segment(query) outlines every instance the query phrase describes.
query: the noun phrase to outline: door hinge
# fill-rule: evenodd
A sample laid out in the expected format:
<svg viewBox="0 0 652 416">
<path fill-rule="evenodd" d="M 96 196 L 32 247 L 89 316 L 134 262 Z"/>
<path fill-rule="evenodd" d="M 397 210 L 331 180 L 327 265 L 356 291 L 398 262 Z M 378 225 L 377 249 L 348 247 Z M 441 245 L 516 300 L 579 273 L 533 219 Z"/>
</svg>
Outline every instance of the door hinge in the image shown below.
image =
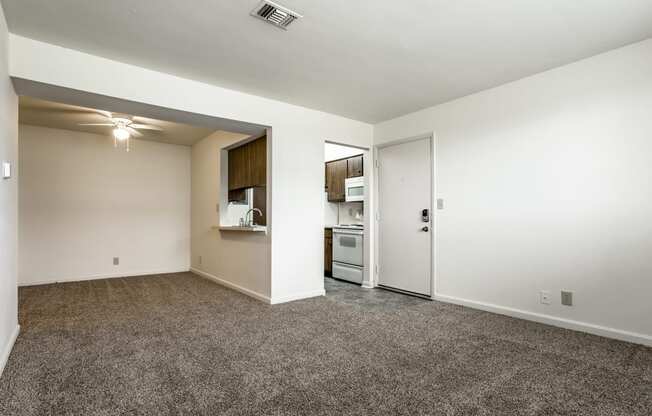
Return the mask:
<svg viewBox="0 0 652 416">
<path fill-rule="evenodd" d="M 375 167 L 378 168 L 380 167 L 379 161 L 377 158 L 375 161 Z"/>
</svg>

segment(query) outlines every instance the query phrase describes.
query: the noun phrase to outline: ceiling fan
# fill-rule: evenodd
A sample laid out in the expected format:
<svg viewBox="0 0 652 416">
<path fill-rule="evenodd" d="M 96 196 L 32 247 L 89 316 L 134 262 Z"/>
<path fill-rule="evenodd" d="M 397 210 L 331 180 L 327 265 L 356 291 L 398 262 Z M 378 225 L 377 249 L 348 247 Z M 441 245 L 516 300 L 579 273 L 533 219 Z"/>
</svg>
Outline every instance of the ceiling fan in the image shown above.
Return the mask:
<svg viewBox="0 0 652 416">
<path fill-rule="evenodd" d="M 112 113 L 103 111 L 101 112 L 97 111 L 98 114 L 107 118 L 107 122 L 103 123 L 77 123 L 81 126 L 102 126 L 113 127 L 114 146 L 117 147 L 119 142 L 125 142 L 125 146 L 127 153 L 130 149 L 130 136 L 141 137 L 143 134 L 137 130 L 147 130 L 162 131 L 162 128 L 150 124 L 138 123 L 134 121 L 137 117 L 127 118 L 129 117 L 115 117 Z"/>
</svg>

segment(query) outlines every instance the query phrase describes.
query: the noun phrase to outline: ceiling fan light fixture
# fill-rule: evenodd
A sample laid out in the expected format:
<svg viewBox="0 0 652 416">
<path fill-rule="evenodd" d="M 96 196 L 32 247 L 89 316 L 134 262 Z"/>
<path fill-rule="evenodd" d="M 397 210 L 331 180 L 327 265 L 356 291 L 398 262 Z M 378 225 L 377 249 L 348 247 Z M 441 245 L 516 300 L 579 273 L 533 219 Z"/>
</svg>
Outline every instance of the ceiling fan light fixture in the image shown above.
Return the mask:
<svg viewBox="0 0 652 416">
<path fill-rule="evenodd" d="M 118 127 L 113 130 L 113 134 L 116 140 L 123 141 L 129 139 L 130 135 L 130 132 L 126 129 L 122 127 Z"/>
</svg>

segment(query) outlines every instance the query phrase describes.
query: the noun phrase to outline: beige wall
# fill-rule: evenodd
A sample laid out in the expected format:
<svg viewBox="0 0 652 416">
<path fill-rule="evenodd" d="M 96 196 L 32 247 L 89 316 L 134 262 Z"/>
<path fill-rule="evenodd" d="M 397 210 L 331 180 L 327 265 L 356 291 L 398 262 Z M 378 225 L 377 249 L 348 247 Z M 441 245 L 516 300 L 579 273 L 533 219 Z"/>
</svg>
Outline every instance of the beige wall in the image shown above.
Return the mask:
<svg viewBox="0 0 652 416">
<path fill-rule="evenodd" d="M 248 137 L 244 135 L 226 132 L 217 132 L 192 146 L 192 185 L 191 197 L 192 203 L 191 226 L 191 262 L 193 270 L 264 301 L 270 301 L 270 265 L 271 245 L 269 236 L 262 233 L 251 233 L 215 230 L 210 227 L 219 225 L 219 215 L 216 207 L 220 200 L 220 149 Z"/>
<path fill-rule="evenodd" d="M 17 135 L 17 98 L 8 75 L 8 33 L 1 5 L 0 7 L 0 162 L 5 161 L 11 162 L 13 166 L 13 177 L 9 179 L 0 179 L 0 374 L 1 374 L 18 331 L 17 320 L 17 291 L 16 287 L 17 263 Z"/>
<path fill-rule="evenodd" d="M 190 221 L 190 147 L 134 140 L 131 152 L 113 148 L 113 140 L 108 136 L 31 126 L 19 125 L 20 168 L 19 201 L 19 285 L 25 285 L 49 282 L 180 271 L 189 269 Z M 120 265 L 114 266 L 112 262 L 113 257 L 120 257 Z"/>
</svg>

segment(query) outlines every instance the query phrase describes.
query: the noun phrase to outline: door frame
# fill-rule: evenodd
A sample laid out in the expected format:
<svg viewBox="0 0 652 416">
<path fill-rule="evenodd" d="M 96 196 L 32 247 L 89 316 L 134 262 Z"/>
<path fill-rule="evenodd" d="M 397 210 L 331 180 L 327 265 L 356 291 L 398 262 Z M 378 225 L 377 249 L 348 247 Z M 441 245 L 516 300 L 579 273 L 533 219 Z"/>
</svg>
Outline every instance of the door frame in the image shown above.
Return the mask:
<svg viewBox="0 0 652 416">
<path fill-rule="evenodd" d="M 434 300 L 437 294 L 437 266 L 437 255 L 436 234 L 438 230 L 437 224 L 438 220 L 436 202 L 437 178 L 436 159 L 437 141 L 435 131 L 431 132 L 393 140 L 373 146 L 374 189 L 373 196 L 374 218 L 373 217 L 374 240 L 374 262 L 373 285 L 379 288 L 380 262 L 380 226 L 379 222 L 380 210 L 380 183 L 381 179 L 379 173 L 379 152 L 382 148 L 411 142 L 426 139 L 430 140 L 430 148 L 431 192 L 430 210 L 431 244 L 430 271 L 431 269 L 430 290 L 430 296 L 424 296 L 429 299 Z"/>
<path fill-rule="evenodd" d="M 375 166 L 375 152 L 373 146 L 365 146 L 350 144 L 341 140 L 324 139 L 323 145 L 328 144 L 338 145 L 360 150 L 363 158 L 364 200 L 363 198 L 364 220 L 363 255 L 363 280 L 361 287 L 369 289 L 374 287 L 375 271 L 374 256 L 371 255 L 375 252 L 373 231 L 375 231 L 375 226 L 371 217 L 367 212 L 375 212 L 373 192 L 371 192 L 373 185 L 373 177 L 375 173 L 373 166 Z M 321 214 L 322 220 L 325 217 L 323 209 Z M 322 188 L 326 187 L 324 182 Z M 324 251 L 323 247 L 321 253 L 323 254 Z"/>
</svg>

